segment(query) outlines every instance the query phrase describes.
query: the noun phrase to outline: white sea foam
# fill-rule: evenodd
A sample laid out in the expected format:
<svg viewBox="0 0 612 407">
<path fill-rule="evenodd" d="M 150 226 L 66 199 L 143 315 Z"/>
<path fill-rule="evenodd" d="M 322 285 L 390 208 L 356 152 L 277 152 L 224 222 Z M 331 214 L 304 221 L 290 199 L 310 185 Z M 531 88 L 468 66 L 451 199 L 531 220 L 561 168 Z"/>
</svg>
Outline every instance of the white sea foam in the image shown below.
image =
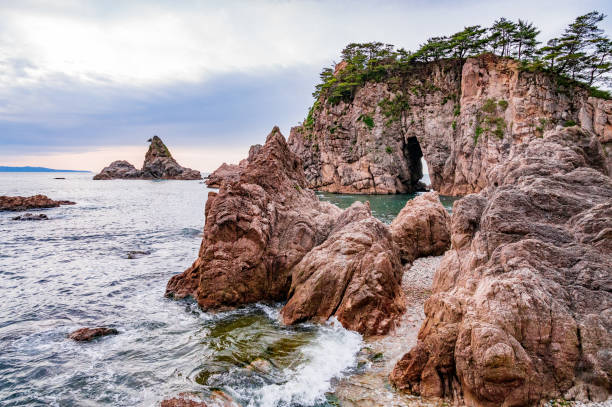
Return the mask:
<svg viewBox="0 0 612 407">
<path fill-rule="evenodd" d="M 332 389 L 332 379 L 340 377 L 350 368 L 356 366 L 356 356 L 362 345 L 362 337 L 358 333 L 344 329 L 335 318 L 331 318 L 326 325 L 321 328 L 313 342 L 301 349 L 306 361 L 284 373 L 288 379 L 285 383 L 267 385 L 257 390 L 248 405 L 250 407 L 275 407 L 288 406 L 293 404 L 307 406 L 325 401 L 325 393 Z"/>
</svg>

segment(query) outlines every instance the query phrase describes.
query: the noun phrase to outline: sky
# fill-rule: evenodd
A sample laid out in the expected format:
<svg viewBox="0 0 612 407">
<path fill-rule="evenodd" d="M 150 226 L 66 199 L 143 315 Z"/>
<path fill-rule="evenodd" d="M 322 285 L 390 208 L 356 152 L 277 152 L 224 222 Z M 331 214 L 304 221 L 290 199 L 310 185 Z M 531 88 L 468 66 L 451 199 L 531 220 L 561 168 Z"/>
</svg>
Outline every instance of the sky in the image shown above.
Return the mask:
<svg viewBox="0 0 612 407">
<path fill-rule="evenodd" d="M 577 16 L 595 10 L 612 15 L 611 1 L 524 1 L 445 1 L 271 0 L 266 1 L 126 0 L 119 1 L 55 0 L 5 0 L 0 2 L 0 165 L 26 165 L 98 171 L 116 159 L 125 159 L 140 167 L 147 147 L 146 140 L 155 134 L 162 138 L 180 164 L 203 171 L 212 171 L 223 162 L 237 162 L 246 156 L 250 145 L 262 142 L 275 124 L 288 138 L 290 128 L 303 120 L 313 102 L 312 93 L 322 68 L 338 61 L 340 52 L 349 42 L 379 41 L 414 50 L 429 37 L 451 34 L 470 24 L 487 26 L 500 17 L 533 21 L 541 30 L 540 41 L 556 36 Z M 601 26 L 612 34 L 611 16 Z"/>
</svg>

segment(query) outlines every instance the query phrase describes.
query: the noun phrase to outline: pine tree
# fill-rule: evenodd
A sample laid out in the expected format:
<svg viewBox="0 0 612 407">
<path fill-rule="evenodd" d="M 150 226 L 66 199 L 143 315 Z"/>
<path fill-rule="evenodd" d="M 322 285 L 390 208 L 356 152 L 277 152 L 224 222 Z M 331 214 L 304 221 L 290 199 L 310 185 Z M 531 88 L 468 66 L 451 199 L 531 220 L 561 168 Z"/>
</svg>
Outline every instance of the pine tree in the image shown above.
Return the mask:
<svg viewBox="0 0 612 407">
<path fill-rule="evenodd" d="M 523 20 L 519 19 L 516 29 L 511 40 L 513 48 L 512 56 L 516 58 L 520 61 L 527 60 L 531 60 L 537 52 L 537 46 L 539 43 L 536 38 L 540 32 L 534 25 Z"/>
<path fill-rule="evenodd" d="M 513 22 L 503 17 L 494 22 L 493 26 L 488 29 L 490 35 L 486 40 L 488 44 L 492 47 L 493 53 L 497 53 L 497 49 L 501 47 L 501 52 L 500 54 L 502 57 L 510 55 L 510 49 L 518 26 Z"/>
</svg>

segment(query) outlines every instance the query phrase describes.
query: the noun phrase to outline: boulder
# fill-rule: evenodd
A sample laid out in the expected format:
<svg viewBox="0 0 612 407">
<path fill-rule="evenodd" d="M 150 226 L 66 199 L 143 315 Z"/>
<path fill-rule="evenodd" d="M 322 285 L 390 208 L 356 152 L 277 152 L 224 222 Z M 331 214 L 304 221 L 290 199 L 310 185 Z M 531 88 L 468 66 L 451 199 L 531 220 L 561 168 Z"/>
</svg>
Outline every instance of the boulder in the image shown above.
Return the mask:
<svg viewBox="0 0 612 407">
<path fill-rule="evenodd" d="M 133 165 L 128 162 L 124 160 L 118 160 L 113 162 L 108 166 L 103 168 L 101 172 L 95 175 L 93 179 L 96 180 L 123 179 L 142 179 L 142 171 L 136 169 Z"/>
<path fill-rule="evenodd" d="M 46 214 L 41 214 L 35 215 L 31 213 L 26 213 L 26 214 L 18 216 L 11 218 L 13 220 L 28 221 L 43 220 L 47 220 L 49 219 Z"/>
<path fill-rule="evenodd" d="M 21 211 L 31 209 L 41 209 L 57 207 L 61 205 L 73 205 L 76 203 L 69 201 L 56 201 L 51 199 L 44 195 L 39 195 L 29 196 L 31 197 L 13 196 L 0 196 L 0 211 Z"/>
<path fill-rule="evenodd" d="M 495 178 L 498 185 L 455 202 L 451 225 L 452 247 L 445 255 L 434 277 L 433 293 L 424 306 L 426 318 L 419 332 L 417 345 L 397 363 L 390 377 L 396 388 L 427 396 L 460 398 L 469 405 L 534 405 L 543 400 L 561 397 L 586 397 L 599 402 L 606 398 L 612 386 L 612 277 L 612 182 L 608 176 L 602 149 L 594 135 L 577 127 L 547 131 L 542 138 L 514 148 L 507 163 L 496 170 Z"/>
<path fill-rule="evenodd" d="M 293 269 L 291 288 L 289 294 L 290 299 L 281 312 L 284 322 L 288 324 L 309 320 L 323 322 L 334 315 L 345 328 L 354 330 L 366 335 L 378 335 L 387 333 L 394 325 L 405 309 L 401 288 L 402 267 L 388 227 L 371 215 L 369 204 L 356 202 L 341 215 L 329 236 L 324 242 L 307 253 Z"/>
<path fill-rule="evenodd" d="M 69 334 L 69 338 L 76 341 L 90 341 L 101 336 L 114 335 L 118 334 L 117 330 L 113 328 L 101 327 L 91 328 L 85 327 L 76 330 Z"/>
<path fill-rule="evenodd" d="M 93 180 L 128 179 L 150 179 L 195 180 L 203 179 L 198 171 L 180 166 L 172 156 L 169 150 L 158 136 L 149 139 L 150 144 L 141 170 L 136 169 L 133 165 L 128 162 L 123 160 L 115 161 L 105 168 L 98 174 L 94 176 Z"/>
<path fill-rule="evenodd" d="M 313 192 L 307 189 L 301 162 L 289 149 L 279 129 L 275 127 L 268 136 L 265 144 L 247 164 L 238 181 L 223 182 L 218 193 L 210 193 L 205 209 L 206 215 L 203 239 L 198 258 L 192 266 L 182 274 L 172 277 L 167 286 L 166 295 L 178 298 L 190 295 L 196 298 L 202 309 L 220 309 L 264 300 L 285 301 L 291 284 L 291 270 L 308 251 L 325 240 L 341 210 L 332 204 L 319 201 Z"/>
<path fill-rule="evenodd" d="M 442 255 L 450 246 L 450 216 L 441 203 L 437 192 L 428 192 L 408 201 L 404 207 L 390 225 L 392 237 L 398 248 L 403 263 L 410 263 L 417 258 L 421 257 Z"/>
</svg>

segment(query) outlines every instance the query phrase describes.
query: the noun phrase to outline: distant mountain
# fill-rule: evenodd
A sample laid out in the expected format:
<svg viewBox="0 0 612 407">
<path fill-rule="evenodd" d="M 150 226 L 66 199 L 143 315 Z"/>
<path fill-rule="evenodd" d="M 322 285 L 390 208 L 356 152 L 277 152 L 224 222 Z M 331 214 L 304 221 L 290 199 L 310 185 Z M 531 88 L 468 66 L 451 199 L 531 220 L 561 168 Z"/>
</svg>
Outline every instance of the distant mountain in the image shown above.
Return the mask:
<svg viewBox="0 0 612 407">
<path fill-rule="evenodd" d="M 0 166 L 0 172 L 80 172 L 92 172 L 90 171 L 66 170 L 62 170 L 54 169 L 43 167 L 38 167 L 26 166 L 18 167 L 4 166 Z"/>
</svg>

